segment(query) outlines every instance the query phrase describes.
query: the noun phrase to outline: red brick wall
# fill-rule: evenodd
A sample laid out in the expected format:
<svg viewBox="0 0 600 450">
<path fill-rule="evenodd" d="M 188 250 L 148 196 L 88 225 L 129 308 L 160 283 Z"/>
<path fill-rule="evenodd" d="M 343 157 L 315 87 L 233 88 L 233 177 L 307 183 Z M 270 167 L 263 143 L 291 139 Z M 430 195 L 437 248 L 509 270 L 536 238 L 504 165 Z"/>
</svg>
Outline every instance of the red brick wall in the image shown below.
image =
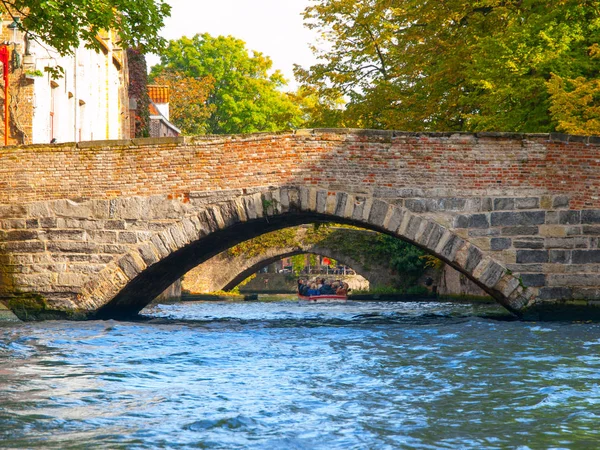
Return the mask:
<svg viewBox="0 0 600 450">
<path fill-rule="evenodd" d="M 17 204 L 58 198 L 110 198 L 126 196 L 165 194 L 185 199 L 189 192 L 288 184 L 322 186 L 332 190 L 372 193 L 378 189 L 398 190 L 405 188 L 422 190 L 420 197 L 449 195 L 453 196 L 563 194 L 571 195 L 570 209 L 600 209 L 600 143 L 552 141 L 548 135 L 513 136 L 509 135 L 456 135 L 432 134 L 424 135 L 365 132 L 353 134 L 319 131 L 314 134 L 305 131 L 295 134 L 192 138 L 178 141 L 152 140 L 82 143 L 77 145 L 7 147 L 0 149 L 0 204 Z"/>
</svg>

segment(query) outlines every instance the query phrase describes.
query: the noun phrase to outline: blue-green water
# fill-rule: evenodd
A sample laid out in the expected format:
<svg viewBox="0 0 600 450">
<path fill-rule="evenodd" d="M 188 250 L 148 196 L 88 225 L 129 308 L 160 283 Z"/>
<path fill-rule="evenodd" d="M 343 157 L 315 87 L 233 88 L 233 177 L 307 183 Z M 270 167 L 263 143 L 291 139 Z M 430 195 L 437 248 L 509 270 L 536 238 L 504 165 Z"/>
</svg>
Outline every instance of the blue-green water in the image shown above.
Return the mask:
<svg viewBox="0 0 600 450">
<path fill-rule="evenodd" d="M 389 303 L 303 304 L 284 302 L 196 303 L 156 306 L 146 311 L 151 319 L 138 322 L 53 322 L 0 325 L 0 448 L 83 448 L 348 449 L 578 449 L 600 448 L 600 324 L 530 323 L 485 317 L 491 307 L 427 303 Z"/>
</svg>

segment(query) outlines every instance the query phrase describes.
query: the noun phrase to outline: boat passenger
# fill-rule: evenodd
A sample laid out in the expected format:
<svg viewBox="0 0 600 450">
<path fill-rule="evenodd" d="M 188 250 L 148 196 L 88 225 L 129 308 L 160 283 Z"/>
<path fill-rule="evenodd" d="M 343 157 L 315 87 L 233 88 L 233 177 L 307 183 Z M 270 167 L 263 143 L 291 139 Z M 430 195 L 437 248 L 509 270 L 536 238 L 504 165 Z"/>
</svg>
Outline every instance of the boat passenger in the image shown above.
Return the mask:
<svg viewBox="0 0 600 450">
<path fill-rule="evenodd" d="M 348 290 L 344 286 L 345 283 L 343 284 L 337 288 L 336 293 L 336 295 L 347 295 Z"/>
<path fill-rule="evenodd" d="M 319 290 L 317 289 L 317 285 L 316 283 L 312 283 L 306 293 L 307 296 L 315 296 L 320 294 Z"/>
<path fill-rule="evenodd" d="M 323 285 L 322 286 L 319 290 L 322 296 L 323 295 L 331 295 L 335 293 L 335 292 L 332 288 L 329 281 L 324 281 Z"/>
</svg>

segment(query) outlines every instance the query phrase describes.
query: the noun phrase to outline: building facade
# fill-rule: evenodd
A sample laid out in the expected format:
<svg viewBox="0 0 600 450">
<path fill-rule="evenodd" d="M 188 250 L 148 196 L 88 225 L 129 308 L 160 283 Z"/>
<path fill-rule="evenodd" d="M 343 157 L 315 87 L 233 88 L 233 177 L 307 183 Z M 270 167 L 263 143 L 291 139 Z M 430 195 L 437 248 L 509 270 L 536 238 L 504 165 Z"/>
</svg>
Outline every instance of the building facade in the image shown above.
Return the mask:
<svg viewBox="0 0 600 450">
<path fill-rule="evenodd" d="M 129 115 L 129 103 L 127 89 L 128 77 L 126 52 L 117 44 L 118 36 L 112 32 L 104 32 L 96 37 L 102 48 L 99 52 L 81 47 L 68 56 L 63 56 L 47 45 L 28 39 L 25 33 L 14 26 L 13 19 L 4 15 L 2 22 L 2 41 L 8 44 L 10 51 L 8 98 L 9 106 L 9 144 L 35 144 L 57 142 L 73 142 L 130 138 Z M 60 70 L 60 76 L 52 76 L 48 69 Z M 4 135 L 4 126 L 0 130 Z"/>
</svg>

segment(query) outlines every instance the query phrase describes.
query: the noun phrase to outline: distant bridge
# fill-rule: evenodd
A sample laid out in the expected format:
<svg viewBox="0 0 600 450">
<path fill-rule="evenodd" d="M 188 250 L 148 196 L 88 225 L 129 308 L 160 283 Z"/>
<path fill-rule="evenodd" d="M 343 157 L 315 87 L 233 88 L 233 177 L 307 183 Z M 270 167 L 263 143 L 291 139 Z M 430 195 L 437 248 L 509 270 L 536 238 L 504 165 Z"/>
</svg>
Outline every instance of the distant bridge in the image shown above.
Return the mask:
<svg viewBox="0 0 600 450">
<path fill-rule="evenodd" d="M 199 265 L 186 275 L 184 285 L 185 290 L 192 286 L 195 293 L 208 293 L 222 290 L 227 291 L 233 289 L 250 276 L 265 267 L 272 263 L 291 256 L 310 253 L 328 257 L 350 267 L 367 280 L 371 288 L 399 285 L 401 281 L 401 276 L 391 268 L 388 261 L 377 262 L 361 260 L 344 248 L 332 244 L 340 239 L 355 243 L 365 240 L 366 234 L 375 235 L 375 233 L 362 230 L 343 228 L 336 228 L 328 229 L 328 234 L 320 239 L 316 239 L 313 231 L 304 227 L 293 228 L 294 234 L 292 239 L 286 240 L 266 246 L 259 252 L 250 251 L 232 255 L 227 251 L 220 254 Z"/>
<path fill-rule="evenodd" d="M 419 133 L 354 130 L 302 130 L 294 133 L 98 142 L 44 146 L 3 147 L 0 151 L 0 300 L 22 317 L 62 315 L 93 317 L 116 317 L 135 313 L 191 268 L 239 242 L 276 229 L 313 222 L 336 222 L 356 225 L 402 238 L 427 250 L 471 278 L 511 312 L 534 319 L 558 312 L 587 318 L 600 300 L 600 139 L 554 135 Z"/>
</svg>

